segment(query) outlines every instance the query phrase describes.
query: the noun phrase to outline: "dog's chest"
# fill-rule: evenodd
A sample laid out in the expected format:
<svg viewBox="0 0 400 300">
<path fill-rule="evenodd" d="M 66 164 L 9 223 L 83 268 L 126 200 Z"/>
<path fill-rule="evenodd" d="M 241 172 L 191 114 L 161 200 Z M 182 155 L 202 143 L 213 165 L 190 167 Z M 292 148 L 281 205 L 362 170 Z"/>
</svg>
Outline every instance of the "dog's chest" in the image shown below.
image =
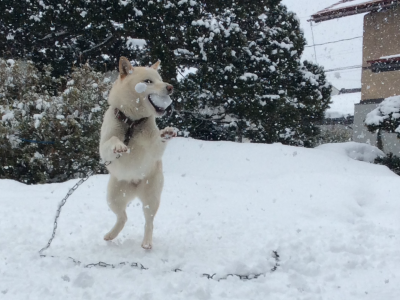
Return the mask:
<svg viewBox="0 0 400 300">
<path fill-rule="evenodd" d="M 140 128 L 142 129 L 135 130 L 127 145 L 129 149 L 129 153 L 124 153 L 120 158 L 116 160 L 110 165 L 109 170 L 112 174 L 120 180 L 133 181 L 141 180 L 150 174 L 156 167 L 157 161 L 161 160 L 165 147 L 164 143 L 161 142 L 161 138 L 159 136 L 159 132 L 158 128 L 152 129 Z"/>
</svg>

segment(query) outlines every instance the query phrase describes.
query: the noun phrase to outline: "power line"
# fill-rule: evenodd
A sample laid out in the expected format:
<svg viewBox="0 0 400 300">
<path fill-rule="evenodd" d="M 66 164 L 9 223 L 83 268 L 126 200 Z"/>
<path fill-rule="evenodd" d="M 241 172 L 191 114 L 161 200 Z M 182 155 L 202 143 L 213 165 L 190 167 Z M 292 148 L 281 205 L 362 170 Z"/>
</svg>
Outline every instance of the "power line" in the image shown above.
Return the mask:
<svg viewBox="0 0 400 300">
<path fill-rule="evenodd" d="M 350 66 L 337 68 L 325 70 L 325 72 L 330 72 L 343 70 L 358 69 L 362 67 L 361 65 L 352 65 L 354 66 Z"/>
<path fill-rule="evenodd" d="M 320 46 L 323 45 L 335 43 L 346 41 L 362 38 L 364 36 L 359 36 L 355 37 L 346 39 L 343 39 L 335 41 L 329 42 L 318 44 L 309 45 L 305 46 L 305 48 L 310 47 Z"/>
</svg>

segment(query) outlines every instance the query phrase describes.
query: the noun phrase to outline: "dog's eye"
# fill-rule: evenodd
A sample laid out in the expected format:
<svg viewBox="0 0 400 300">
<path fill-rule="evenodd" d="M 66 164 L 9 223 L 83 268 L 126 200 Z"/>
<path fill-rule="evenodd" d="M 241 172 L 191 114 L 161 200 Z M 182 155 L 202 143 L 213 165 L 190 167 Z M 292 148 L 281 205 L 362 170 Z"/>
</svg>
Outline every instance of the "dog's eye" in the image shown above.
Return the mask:
<svg viewBox="0 0 400 300">
<path fill-rule="evenodd" d="M 149 84 L 154 83 L 149 79 L 147 79 L 143 81 L 144 83 Z"/>
</svg>

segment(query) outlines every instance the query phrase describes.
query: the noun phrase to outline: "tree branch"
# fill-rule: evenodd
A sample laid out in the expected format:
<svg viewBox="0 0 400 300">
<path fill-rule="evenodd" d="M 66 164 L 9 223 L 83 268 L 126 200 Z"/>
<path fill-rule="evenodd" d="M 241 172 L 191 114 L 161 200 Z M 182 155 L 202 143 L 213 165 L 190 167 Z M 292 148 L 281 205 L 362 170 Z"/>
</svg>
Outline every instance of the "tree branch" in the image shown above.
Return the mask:
<svg viewBox="0 0 400 300">
<path fill-rule="evenodd" d="M 98 44 L 93 47 L 89 49 L 85 50 L 82 52 L 83 54 L 91 51 L 103 45 L 109 41 L 113 36 L 113 34 L 112 34 L 108 36 L 104 41 L 99 44 Z"/>
<path fill-rule="evenodd" d="M 41 39 L 38 40 L 41 41 L 48 39 L 52 37 L 56 37 L 69 33 L 66 31 L 60 31 L 62 32 L 52 33 L 51 33 L 47 35 Z"/>
</svg>

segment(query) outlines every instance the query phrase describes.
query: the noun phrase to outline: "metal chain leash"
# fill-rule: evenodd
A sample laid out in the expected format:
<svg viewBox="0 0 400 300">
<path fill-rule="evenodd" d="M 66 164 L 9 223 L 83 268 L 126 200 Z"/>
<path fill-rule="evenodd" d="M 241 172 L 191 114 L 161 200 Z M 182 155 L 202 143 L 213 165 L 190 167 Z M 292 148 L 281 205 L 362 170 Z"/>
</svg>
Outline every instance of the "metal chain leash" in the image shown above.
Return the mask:
<svg viewBox="0 0 400 300">
<path fill-rule="evenodd" d="M 114 269 L 119 267 L 128 266 L 133 268 L 137 268 L 141 270 L 148 270 L 149 268 L 144 267 L 141 263 L 131 262 L 121 262 L 116 264 L 112 264 L 100 261 L 100 262 L 83 265 L 84 268 L 100 267 L 101 268 L 110 268 Z M 261 276 L 266 275 L 266 273 L 246 274 L 247 275 L 239 274 L 235 274 L 231 273 L 223 276 L 218 276 L 217 273 L 210 274 L 204 273 L 200 275 L 208 279 L 219 281 L 227 279 L 235 276 L 242 280 L 251 280 L 256 279 Z M 280 257 L 277 251 L 272 251 L 272 256 L 275 260 L 275 264 L 270 271 L 271 273 L 277 270 L 280 265 Z M 77 265 L 82 265 L 81 261 L 75 259 L 71 257 L 67 258 L 71 260 Z M 183 272 L 182 269 L 177 268 L 170 271 L 174 272 Z M 42 255 L 42 257 L 46 257 L 46 255 Z M 56 256 L 50 256 L 54 258 Z"/>
<path fill-rule="evenodd" d="M 78 188 L 81 185 L 91 177 L 95 173 L 99 170 L 101 166 L 107 166 L 111 164 L 111 161 L 107 161 L 90 171 L 71 188 L 66 195 L 61 201 L 58 206 L 55 217 L 52 235 L 48 242 L 46 246 L 42 248 L 39 252 L 40 257 L 56 257 L 54 256 L 43 255 L 43 251 L 47 250 L 50 246 L 55 237 L 58 224 L 58 220 L 63 206 L 64 206 L 68 199 Z M 121 266 L 128 266 L 136 268 L 140 268 L 142 270 L 149 270 L 140 263 L 134 262 L 121 262 L 117 264 L 113 264 L 102 262 L 100 262 L 83 265 L 84 268 L 98 267 L 107 268 L 115 268 Z M 208 279 L 213 279 L 218 281 L 226 279 L 231 276 L 236 276 L 243 280 L 249 280 L 256 279 L 260 276 L 266 273 L 250 274 L 245 275 L 237 274 L 228 274 L 218 279 L 213 278 L 217 275 L 216 273 L 212 274 L 203 273 L 202 276 Z M 272 256 L 275 260 L 275 264 L 270 271 L 273 272 L 280 266 L 279 262 L 280 262 L 279 255 L 276 251 L 272 251 Z M 77 265 L 81 265 L 81 262 L 71 257 L 67 257 L 70 259 Z M 179 272 L 183 270 L 176 268 L 178 269 L 171 270 L 174 272 Z M 122 155 L 118 154 L 117 159 Z"/>
<path fill-rule="evenodd" d="M 39 252 L 40 256 L 47 256 L 42 254 L 43 252 L 49 248 L 55 236 L 58 224 L 57 222 L 61 212 L 62 208 L 65 204 L 68 198 L 77 190 L 79 186 L 85 182 L 90 177 L 99 170 L 101 166 L 99 166 L 91 170 L 72 187 L 61 201 L 58 206 L 55 217 L 54 222 L 52 235 L 48 242 L 46 246 L 42 248 Z M 100 165 L 107 166 L 111 164 L 111 162 L 109 161 L 105 162 Z"/>
<path fill-rule="evenodd" d="M 148 268 L 144 267 L 142 264 L 134 262 L 121 262 L 117 264 L 112 264 L 100 261 L 100 262 L 83 265 L 84 268 L 100 267 L 105 268 L 115 268 L 121 266 L 128 266 L 132 267 L 139 268 L 142 270 L 148 270 Z M 75 259 L 71 257 L 68 258 L 73 261 L 76 265 L 80 265 L 82 264 L 81 261 Z"/>
</svg>

